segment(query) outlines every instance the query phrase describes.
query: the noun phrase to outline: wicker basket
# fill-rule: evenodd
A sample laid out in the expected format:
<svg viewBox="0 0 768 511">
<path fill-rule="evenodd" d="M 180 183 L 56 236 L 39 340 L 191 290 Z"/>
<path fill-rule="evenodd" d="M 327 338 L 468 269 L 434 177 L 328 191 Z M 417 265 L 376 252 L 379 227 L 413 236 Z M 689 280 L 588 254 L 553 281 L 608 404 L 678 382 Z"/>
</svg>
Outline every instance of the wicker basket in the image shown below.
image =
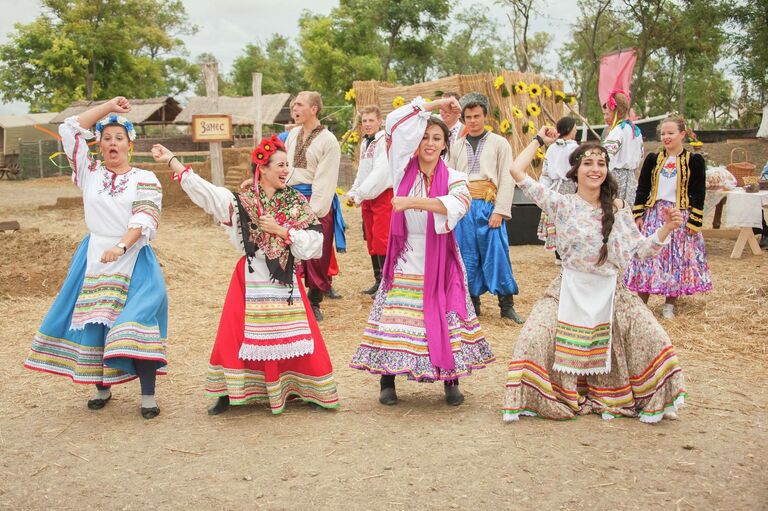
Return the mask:
<svg viewBox="0 0 768 511">
<path fill-rule="evenodd" d="M 730 157 L 731 162 L 727 166 L 728 171 L 737 179 L 737 186 L 744 186 L 743 177 L 756 176 L 756 165 L 750 162 L 748 152 L 745 148 L 737 147 L 731 150 Z M 739 151 L 743 152 L 743 160 L 734 163 L 734 152 Z"/>
</svg>

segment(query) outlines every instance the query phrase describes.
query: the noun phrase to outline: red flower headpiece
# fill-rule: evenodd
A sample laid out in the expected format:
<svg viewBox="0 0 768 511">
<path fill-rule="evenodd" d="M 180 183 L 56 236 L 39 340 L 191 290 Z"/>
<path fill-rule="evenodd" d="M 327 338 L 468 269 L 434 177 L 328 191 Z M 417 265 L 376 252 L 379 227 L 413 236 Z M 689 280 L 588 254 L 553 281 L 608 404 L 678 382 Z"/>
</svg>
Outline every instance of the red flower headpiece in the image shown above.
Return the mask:
<svg viewBox="0 0 768 511">
<path fill-rule="evenodd" d="M 630 93 L 621 89 L 614 89 L 610 91 L 607 103 L 609 108 L 612 110 L 615 110 L 617 105 L 616 103 L 615 96 L 617 94 L 622 94 L 626 96 L 629 103 L 631 103 L 631 98 Z"/>
<path fill-rule="evenodd" d="M 259 145 L 252 153 L 252 162 L 257 168 L 267 163 L 272 155 L 278 150 L 286 151 L 285 147 L 282 141 L 275 135 L 273 135 L 269 138 L 263 138 Z"/>
</svg>

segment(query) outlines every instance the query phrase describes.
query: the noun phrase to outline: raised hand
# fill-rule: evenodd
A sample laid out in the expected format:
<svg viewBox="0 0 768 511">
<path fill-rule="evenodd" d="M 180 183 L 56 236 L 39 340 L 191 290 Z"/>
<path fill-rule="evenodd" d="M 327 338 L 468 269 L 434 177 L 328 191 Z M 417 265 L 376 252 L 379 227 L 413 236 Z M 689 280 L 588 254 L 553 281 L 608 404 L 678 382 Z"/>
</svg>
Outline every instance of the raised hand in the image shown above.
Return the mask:
<svg viewBox="0 0 768 511">
<path fill-rule="evenodd" d="M 666 208 L 664 212 L 665 225 L 669 227 L 670 231 L 678 228 L 682 225 L 683 221 L 682 213 L 678 209 L 674 208 Z"/>
<path fill-rule="evenodd" d="M 151 149 L 151 153 L 154 160 L 159 163 L 168 163 L 175 155 L 168 149 L 160 144 L 154 144 Z"/>
<path fill-rule="evenodd" d="M 131 106 L 129 100 L 122 96 L 118 96 L 109 101 L 111 111 L 119 114 L 123 114 L 127 113 L 131 111 Z"/>
<path fill-rule="evenodd" d="M 558 137 L 558 133 L 554 127 L 548 126 L 544 126 L 539 130 L 538 134 L 544 141 L 548 145 L 553 143 Z"/>
</svg>

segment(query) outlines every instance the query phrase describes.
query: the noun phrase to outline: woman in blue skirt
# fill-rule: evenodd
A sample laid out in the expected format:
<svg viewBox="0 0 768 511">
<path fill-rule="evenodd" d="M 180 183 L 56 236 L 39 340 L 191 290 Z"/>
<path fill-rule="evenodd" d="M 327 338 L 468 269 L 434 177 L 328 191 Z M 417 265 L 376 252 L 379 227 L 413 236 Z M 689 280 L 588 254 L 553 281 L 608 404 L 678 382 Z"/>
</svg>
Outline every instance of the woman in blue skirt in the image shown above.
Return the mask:
<svg viewBox="0 0 768 511">
<path fill-rule="evenodd" d="M 24 364 L 29 369 L 67 376 L 76 383 L 96 385 L 96 395 L 88 401 L 88 409 L 102 409 L 112 397 L 111 386 L 139 378 L 141 389 L 141 415 L 146 419 L 155 418 L 160 411 L 155 399 L 155 377 L 164 373 L 166 362 L 167 291 L 157 259 L 149 243 L 156 235 L 161 206 L 161 186 L 154 173 L 131 166 L 129 157 L 136 134 L 132 123 L 121 115 L 130 112 L 130 103 L 123 97 L 117 97 L 77 116 L 68 118 L 59 128 L 63 146 L 72 167 L 72 180 L 83 193 L 85 220 L 89 233 L 80 244 L 72 259 L 66 280 L 33 340 L 31 351 Z M 101 161 L 92 157 L 87 142 L 95 136 L 90 130 L 94 125 Z"/>
</svg>

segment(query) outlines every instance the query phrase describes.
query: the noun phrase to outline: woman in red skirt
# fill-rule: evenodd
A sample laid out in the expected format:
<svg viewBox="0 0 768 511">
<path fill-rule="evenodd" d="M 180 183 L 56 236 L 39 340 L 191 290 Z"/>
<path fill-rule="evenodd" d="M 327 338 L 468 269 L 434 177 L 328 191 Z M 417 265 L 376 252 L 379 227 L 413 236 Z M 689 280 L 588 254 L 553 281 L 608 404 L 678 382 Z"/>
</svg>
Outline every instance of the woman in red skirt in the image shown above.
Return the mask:
<svg viewBox="0 0 768 511">
<path fill-rule="evenodd" d="M 211 415 L 222 413 L 232 405 L 240 405 L 259 400 L 267 401 L 274 414 L 282 413 L 289 398 L 297 397 L 315 406 L 332 409 L 338 406 L 338 396 L 330 360 L 303 286 L 296 276 L 296 268 L 300 261 L 321 257 L 323 237 L 319 221 L 302 195 L 286 185 L 289 170 L 285 148 L 277 136 L 263 140 L 253 153 L 254 187 L 238 194 L 211 184 L 180 163 L 172 153 L 162 146 L 153 148 L 160 160 L 167 161 L 181 185 L 192 201 L 214 217 L 227 229 L 231 242 L 243 256 L 236 265 L 226 298 L 208 369 L 206 388 L 208 395 L 219 398 L 207 411 Z"/>
</svg>

